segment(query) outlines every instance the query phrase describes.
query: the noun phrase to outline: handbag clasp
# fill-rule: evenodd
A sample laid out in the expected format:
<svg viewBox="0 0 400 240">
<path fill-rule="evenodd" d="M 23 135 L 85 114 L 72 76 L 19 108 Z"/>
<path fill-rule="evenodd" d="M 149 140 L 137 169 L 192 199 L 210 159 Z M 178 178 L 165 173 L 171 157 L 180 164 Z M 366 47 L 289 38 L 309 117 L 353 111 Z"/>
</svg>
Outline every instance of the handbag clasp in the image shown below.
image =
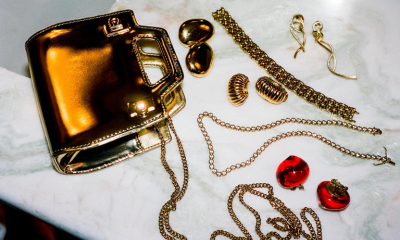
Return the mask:
<svg viewBox="0 0 400 240">
<path fill-rule="evenodd" d="M 125 28 L 124 29 L 123 25 L 118 17 L 110 17 L 108 20 L 108 26 L 104 24 L 103 28 L 104 33 L 107 37 L 111 37 L 124 34 L 128 32 L 129 32 L 130 28 L 129 27 Z"/>
<path fill-rule="evenodd" d="M 136 117 L 141 117 L 143 118 L 147 116 L 149 112 L 156 110 L 153 102 L 153 99 L 150 97 L 139 100 L 139 101 L 131 103 L 127 103 L 128 111 L 128 113 L 131 118 Z"/>
</svg>

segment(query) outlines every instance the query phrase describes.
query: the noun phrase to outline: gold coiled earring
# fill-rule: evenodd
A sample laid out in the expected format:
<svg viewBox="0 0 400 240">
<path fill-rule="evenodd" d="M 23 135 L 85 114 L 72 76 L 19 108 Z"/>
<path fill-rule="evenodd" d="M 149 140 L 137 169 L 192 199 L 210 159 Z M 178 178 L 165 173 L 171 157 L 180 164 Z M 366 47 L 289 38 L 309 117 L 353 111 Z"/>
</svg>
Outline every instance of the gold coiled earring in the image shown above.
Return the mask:
<svg viewBox="0 0 400 240">
<path fill-rule="evenodd" d="M 292 35 L 299 44 L 300 46 L 297 50 L 294 55 L 294 57 L 295 59 L 299 51 L 301 51 L 305 52 L 305 47 L 304 47 L 306 43 L 306 35 L 304 31 L 304 18 L 301 14 L 297 14 L 292 17 L 290 27 L 290 31 Z M 301 42 L 299 38 L 296 36 L 295 32 L 300 33 L 302 33 L 303 38 L 303 42 Z M 297 29 L 294 24 L 298 24 L 299 25 Z"/>
<path fill-rule="evenodd" d="M 284 87 L 280 84 L 272 79 L 272 78 L 264 76 L 264 77 L 259 78 L 256 83 L 256 90 L 259 95 L 264 99 L 271 103 L 275 104 L 279 104 L 286 101 L 288 97 L 288 94 Z"/>
<path fill-rule="evenodd" d="M 334 74 L 340 77 L 355 80 L 358 78 L 356 76 L 339 74 L 340 73 L 335 72 L 336 68 L 336 59 L 332 45 L 324 41 L 323 40 L 323 32 L 322 34 L 323 25 L 320 21 L 316 21 L 313 26 L 313 31 L 312 33 L 314 37 L 316 42 L 328 51 L 330 54 L 328 58 L 327 65 L 328 69 Z M 333 67 L 331 67 L 331 60 L 333 60 Z"/>
<path fill-rule="evenodd" d="M 239 106 L 243 104 L 247 98 L 248 97 L 248 93 L 247 86 L 249 81 L 247 76 L 244 75 L 239 73 L 231 77 L 228 83 L 228 89 L 227 89 L 229 101 L 235 106 Z"/>
</svg>

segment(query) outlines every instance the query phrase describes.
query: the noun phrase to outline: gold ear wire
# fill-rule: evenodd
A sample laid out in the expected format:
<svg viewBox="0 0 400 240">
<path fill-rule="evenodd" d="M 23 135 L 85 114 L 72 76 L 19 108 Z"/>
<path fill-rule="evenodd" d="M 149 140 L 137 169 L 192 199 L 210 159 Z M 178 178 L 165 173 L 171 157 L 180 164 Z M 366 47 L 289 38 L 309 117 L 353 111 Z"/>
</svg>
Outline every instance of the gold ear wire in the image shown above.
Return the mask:
<svg viewBox="0 0 400 240">
<path fill-rule="evenodd" d="M 297 50 L 294 55 L 294 57 L 295 59 L 299 51 L 301 51 L 305 52 L 305 47 L 304 47 L 306 43 L 306 35 L 304 31 L 304 18 L 301 14 L 297 14 L 292 17 L 290 25 L 290 31 L 292 35 L 299 44 L 300 46 Z M 295 32 L 300 33 L 302 33 L 303 37 L 303 42 L 301 42 L 299 38 L 296 36 Z M 298 24 L 299 25 L 297 29 L 294 24 Z"/>
<path fill-rule="evenodd" d="M 334 74 L 340 77 L 355 80 L 357 79 L 357 76 L 338 74 L 340 73 L 335 72 L 336 68 L 336 59 L 332 45 L 324 41 L 323 40 L 323 36 L 322 32 L 323 26 L 322 22 L 316 21 L 313 26 L 313 31 L 312 33 L 314 37 L 316 42 L 324 48 L 330 53 L 330 56 L 328 57 L 327 64 L 328 69 Z M 331 60 L 333 60 L 333 67 L 331 67 Z"/>
</svg>

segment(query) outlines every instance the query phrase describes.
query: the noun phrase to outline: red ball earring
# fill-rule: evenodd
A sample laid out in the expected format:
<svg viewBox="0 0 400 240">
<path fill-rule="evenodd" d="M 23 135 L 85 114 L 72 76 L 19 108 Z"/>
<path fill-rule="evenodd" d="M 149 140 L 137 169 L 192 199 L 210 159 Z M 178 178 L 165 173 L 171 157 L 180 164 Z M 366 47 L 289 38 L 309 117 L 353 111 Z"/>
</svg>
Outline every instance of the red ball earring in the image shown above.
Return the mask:
<svg viewBox="0 0 400 240">
<path fill-rule="evenodd" d="M 338 211 L 345 209 L 349 205 L 350 201 L 350 196 L 347 190 L 348 188 L 344 186 L 336 179 L 332 179 L 331 181 L 324 181 L 320 183 L 317 189 L 318 203 L 320 207 L 327 210 Z"/>
<path fill-rule="evenodd" d="M 304 189 L 302 184 L 307 178 L 309 174 L 309 167 L 307 163 L 302 159 L 296 156 L 291 155 L 280 164 L 277 169 L 276 175 L 278 183 L 283 187 L 288 188 L 294 190 L 297 188 Z"/>
</svg>

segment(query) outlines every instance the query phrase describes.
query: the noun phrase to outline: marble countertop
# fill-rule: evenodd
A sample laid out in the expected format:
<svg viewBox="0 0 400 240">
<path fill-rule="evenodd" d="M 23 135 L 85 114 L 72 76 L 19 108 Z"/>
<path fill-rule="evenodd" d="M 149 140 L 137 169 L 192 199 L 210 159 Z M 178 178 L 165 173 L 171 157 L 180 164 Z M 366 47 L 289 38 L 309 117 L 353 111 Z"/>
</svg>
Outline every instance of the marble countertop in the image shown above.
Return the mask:
<svg viewBox="0 0 400 240">
<path fill-rule="evenodd" d="M 190 175 L 187 193 L 170 217 L 172 228 L 190 239 L 208 239 L 213 231 L 220 229 L 243 236 L 229 216 L 226 205 L 229 194 L 237 184 L 264 182 L 272 185 L 276 196 L 298 216 L 302 207 L 310 207 L 317 213 L 322 223 L 323 239 L 396 239 L 400 228 L 400 94 L 400 83 L 398 79 L 400 30 L 397 25 L 399 18 L 400 2 L 394 0 L 374 1 L 351 0 L 319 1 L 250 1 L 207 1 L 201 4 L 197 1 L 152 1 L 116 0 L 109 11 L 132 9 L 140 25 L 163 27 L 167 30 L 183 68 L 188 49 L 179 43 L 176 31 L 183 21 L 193 18 L 205 18 L 214 24 L 216 34 L 209 43 L 214 50 L 215 58 L 213 69 L 205 78 L 195 78 L 184 69 L 185 78 L 183 86 L 188 105 L 172 119 L 186 151 Z M 12 68 L 0 68 L 0 199 L 85 239 L 162 239 L 158 230 L 158 213 L 173 191 L 173 187 L 160 161 L 160 148 L 156 149 L 104 170 L 88 174 L 70 176 L 58 174 L 53 168 L 38 114 L 30 79 L 22 74 L 27 65 L 26 59 Z M 280 65 L 308 85 L 330 97 L 356 108 L 359 113 L 354 118 L 359 126 L 380 128 L 384 134 L 375 136 L 333 126 L 327 127 L 287 124 L 265 132 L 249 133 L 233 132 L 217 126 L 205 118 L 204 123 L 213 141 L 215 152 L 215 165 L 219 170 L 245 160 L 269 138 L 286 131 L 303 130 L 316 132 L 355 152 L 384 155 L 384 145 L 396 165 L 373 166 L 372 161 L 353 158 L 343 154 L 314 139 L 302 137 L 284 139 L 269 146 L 251 166 L 233 172 L 219 179 L 209 171 L 207 146 L 196 122 L 198 114 L 207 110 L 226 122 L 248 126 L 260 125 L 288 117 L 322 120 L 341 120 L 311 105 L 291 92 L 287 101 L 279 105 L 272 105 L 258 96 L 254 86 L 257 79 L 267 74 L 240 49 L 210 14 L 222 6 L 226 9 L 252 39 Z M 279 186 L 275 176 L 277 166 L 291 154 L 305 159 L 310 167 L 310 175 L 304 184 L 305 190 L 290 191 Z M 336 178 L 349 187 L 351 202 L 348 208 L 339 212 L 326 211 L 318 207 L 316 189 L 319 183 Z M 318 20 L 324 24 L 324 39 L 334 47 L 337 59 L 337 71 L 346 74 L 357 74 L 358 80 L 348 80 L 332 75 L 325 66 L 329 53 L 313 41 L 312 24 Z M 243 106 L 235 107 L 229 103 L 226 92 L 228 80 L 236 73 L 243 73 L 249 77 L 249 97 Z M 290 19 L 297 13 L 304 15 L 307 38 L 306 53 L 301 51 L 295 60 L 292 56 L 299 46 L 289 32 Z M 274 231 L 273 227 L 265 223 L 266 218 L 280 216 L 266 201 L 248 197 L 248 202 L 262 215 L 262 232 Z M 181 183 L 182 179 L 181 164 L 176 144 L 172 142 L 167 145 L 167 159 Z M 258 238 L 254 231 L 255 219 L 235 198 L 234 207 L 237 214 L 254 238 Z M 43 27 L 56 23 L 43 18 Z M 66 21 L 74 17 L 64 16 Z M 2 51 L 10 51 L 3 46 Z"/>
</svg>

